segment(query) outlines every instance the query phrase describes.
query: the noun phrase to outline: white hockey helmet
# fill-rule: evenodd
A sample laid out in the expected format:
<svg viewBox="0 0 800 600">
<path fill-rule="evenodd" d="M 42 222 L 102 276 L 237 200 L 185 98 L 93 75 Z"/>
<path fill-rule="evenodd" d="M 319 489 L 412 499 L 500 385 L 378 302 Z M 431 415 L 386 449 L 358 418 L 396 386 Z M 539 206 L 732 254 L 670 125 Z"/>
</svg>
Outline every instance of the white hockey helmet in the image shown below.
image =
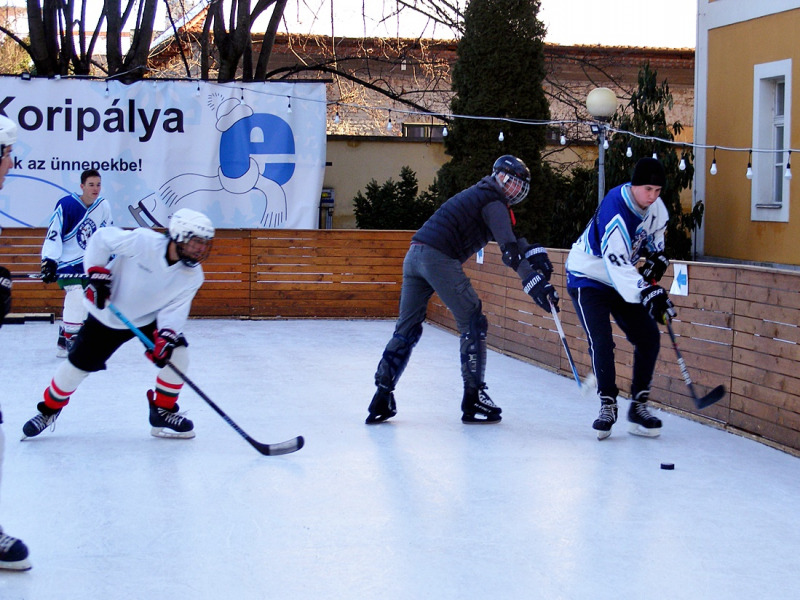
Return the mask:
<svg viewBox="0 0 800 600">
<path fill-rule="evenodd" d="M 4 146 L 9 145 L 13 145 L 17 140 L 17 125 L 10 119 L 4 115 L 0 115 L 0 145 Z"/>
<path fill-rule="evenodd" d="M 169 223 L 169 236 L 176 244 L 178 255 L 183 263 L 192 267 L 204 261 L 209 256 L 215 231 L 213 224 L 207 216 L 200 212 L 187 208 L 182 208 L 173 213 Z"/>
</svg>

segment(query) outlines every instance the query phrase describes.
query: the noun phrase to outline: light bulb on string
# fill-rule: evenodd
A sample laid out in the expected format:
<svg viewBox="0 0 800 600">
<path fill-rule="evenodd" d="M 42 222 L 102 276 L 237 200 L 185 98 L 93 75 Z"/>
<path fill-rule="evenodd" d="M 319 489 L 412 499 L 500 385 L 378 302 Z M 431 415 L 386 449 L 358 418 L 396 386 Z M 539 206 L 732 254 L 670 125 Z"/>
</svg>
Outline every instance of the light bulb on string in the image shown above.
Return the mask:
<svg viewBox="0 0 800 600">
<path fill-rule="evenodd" d="M 448 132 L 449 134 L 448 129 L 445 125 L 442 130 L 442 136 L 447 138 Z"/>
<path fill-rule="evenodd" d="M 200 80 L 198 80 L 197 85 L 196 92 L 196 96 L 198 96 L 198 98 L 201 94 L 200 85 Z"/>
<path fill-rule="evenodd" d="M 716 147 L 715 145 L 714 150 L 713 157 L 711 166 L 709 171 L 711 175 L 716 175 L 717 173 L 716 152 Z"/>
<path fill-rule="evenodd" d="M 106 85 L 104 95 L 106 96 L 104 97 L 109 97 L 110 93 L 108 83 L 106 80 Z"/>
<path fill-rule="evenodd" d="M 562 132 L 560 136 L 560 141 L 559 139 L 561 146 L 566 145 L 567 141 L 565 134 Z"/>
<path fill-rule="evenodd" d="M 387 131 L 391 131 L 393 130 L 393 126 L 391 116 L 391 111 L 389 111 L 389 115 L 388 120 L 386 127 Z"/>
<path fill-rule="evenodd" d="M 341 118 L 337 107 L 333 121 L 335 122 L 333 123 L 337 125 L 341 122 Z"/>
<path fill-rule="evenodd" d="M 604 139 L 603 144 L 603 148 L 604 150 L 608 150 L 609 148 L 609 143 L 607 139 Z"/>
<path fill-rule="evenodd" d="M 632 152 L 632 148 L 629 146 L 628 145 L 626 152 L 626 157 L 631 158 L 633 154 Z"/>
<path fill-rule="evenodd" d="M 657 159 L 658 157 L 656 152 L 654 151 L 652 155 L 653 160 L 654 159 Z"/>
<path fill-rule="evenodd" d="M 686 168 L 686 164 L 684 156 L 683 158 L 682 156 L 679 165 L 679 169 L 680 171 L 684 171 Z"/>
<path fill-rule="evenodd" d="M 291 114 L 292 113 L 291 98 L 290 96 L 287 96 L 288 102 L 287 113 Z"/>
<path fill-rule="evenodd" d="M 502 142 L 504 141 L 504 135 L 502 131 L 500 131 L 498 138 L 499 141 Z"/>
<path fill-rule="evenodd" d="M 792 178 L 791 166 L 790 162 L 791 158 L 791 150 L 788 152 L 786 168 L 784 175 L 784 179 L 791 180 Z"/>
<path fill-rule="evenodd" d="M 746 173 L 746 177 L 748 180 L 752 180 L 753 176 L 752 163 L 751 165 L 752 157 L 752 150 L 750 150 L 749 153 L 748 157 L 748 161 Z"/>
</svg>

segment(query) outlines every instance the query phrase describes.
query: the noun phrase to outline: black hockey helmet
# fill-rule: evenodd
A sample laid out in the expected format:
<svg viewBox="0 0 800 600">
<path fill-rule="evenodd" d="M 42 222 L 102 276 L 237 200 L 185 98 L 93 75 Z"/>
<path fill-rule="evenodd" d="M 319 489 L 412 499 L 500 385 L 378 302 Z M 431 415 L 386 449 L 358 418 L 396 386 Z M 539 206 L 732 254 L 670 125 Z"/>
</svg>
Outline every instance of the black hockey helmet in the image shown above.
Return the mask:
<svg viewBox="0 0 800 600">
<path fill-rule="evenodd" d="M 508 200 L 509 205 L 513 205 L 518 203 L 525 199 L 529 191 L 531 178 L 530 171 L 522 160 L 512 155 L 503 155 L 496 160 L 493 166 L 492 175 L 505 174 L 498 180 Z"/>
</svg>

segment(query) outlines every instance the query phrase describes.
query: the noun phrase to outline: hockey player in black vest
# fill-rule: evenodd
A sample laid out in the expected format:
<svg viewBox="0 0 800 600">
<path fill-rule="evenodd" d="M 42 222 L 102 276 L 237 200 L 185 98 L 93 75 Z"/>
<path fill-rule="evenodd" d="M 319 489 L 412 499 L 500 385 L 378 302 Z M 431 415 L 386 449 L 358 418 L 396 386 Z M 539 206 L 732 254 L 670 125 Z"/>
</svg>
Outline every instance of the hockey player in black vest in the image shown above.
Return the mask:
<svg viewBox="0 0 800 600">
<path fill-rule="evenodd" d="M 517 238 L 512 228 L 514 216 L 509 208 L 525 199 L 530 187 L 530 171 L 520 159 L 505 154 L 494 162 L 492 174 L 446 201 L 414 235 L 403 264 L 403 278 L 398 318 L 393 335 L 384 351 L 375 375 L 376 391 L 368 409 L 367 424 L 381 423 L 397 414 L 393 392 L 415 345 L 420 338 L 429 300 L 435 291 L 454 316 L 460 335 L 461 370 L 464 386 L 461 409 L 463 423 L 498 423 L 501 419 L 501 410 L 487 394 L 485 381 L 487 321 L 480 300 L 463 270 L 462 264 L 491 240 L 499 243 L 504 263 L 516 271 L 523 283 L 523 288 L 542 309 L 549 313 L 551 302 L 557 306 L 559 298 L 554 288 L 549 282 L 552 266 L 544 249 L 538 245 L 531 246 L 522 238 Z"/>
</svg>

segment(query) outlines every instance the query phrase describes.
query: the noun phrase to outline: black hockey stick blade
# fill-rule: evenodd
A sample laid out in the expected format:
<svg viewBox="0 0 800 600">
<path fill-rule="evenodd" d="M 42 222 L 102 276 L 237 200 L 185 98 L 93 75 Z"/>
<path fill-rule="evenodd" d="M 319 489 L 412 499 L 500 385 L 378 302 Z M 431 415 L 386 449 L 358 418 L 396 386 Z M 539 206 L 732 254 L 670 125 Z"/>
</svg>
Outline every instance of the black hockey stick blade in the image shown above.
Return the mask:
<svg viewBox="0 0 800 600">
<path fill-rule="evenodd" d="M 261 443 L 248 438 L 248 442 L 262 454 L 269 456 L 274 456 L 287 454 L 295 452 L 303 448 L 305 442 L 303 436 L 298 436 L 293 439 L 278 443 L 270 444 Z"/>
<path fill-rule="evenodd" d="M 695 404 L 698 409 L 704 409 L 716 403 L 724 397 L 726 393 L 724 385 L 720 385 L 704 396 L 699 398 L 694 397 Z"/>
</svg>

